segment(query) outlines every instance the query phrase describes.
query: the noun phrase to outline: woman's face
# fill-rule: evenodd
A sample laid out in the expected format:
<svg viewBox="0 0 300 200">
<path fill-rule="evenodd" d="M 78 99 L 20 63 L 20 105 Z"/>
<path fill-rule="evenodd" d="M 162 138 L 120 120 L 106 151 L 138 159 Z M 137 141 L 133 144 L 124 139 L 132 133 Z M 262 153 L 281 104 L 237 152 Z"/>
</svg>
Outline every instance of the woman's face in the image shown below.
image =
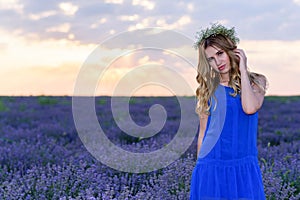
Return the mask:
<svg viewBox="0 0 300 200">
<path fill-rule="evenodd" d="M 223 50 L 217 47 L 213 46 L 208 46 L 205 50 L 205 54 L 208 62 L 213 69 L 221 74 L 228 73 L 231 68 L 230 59 L 227 53 Z"/>
</svg>

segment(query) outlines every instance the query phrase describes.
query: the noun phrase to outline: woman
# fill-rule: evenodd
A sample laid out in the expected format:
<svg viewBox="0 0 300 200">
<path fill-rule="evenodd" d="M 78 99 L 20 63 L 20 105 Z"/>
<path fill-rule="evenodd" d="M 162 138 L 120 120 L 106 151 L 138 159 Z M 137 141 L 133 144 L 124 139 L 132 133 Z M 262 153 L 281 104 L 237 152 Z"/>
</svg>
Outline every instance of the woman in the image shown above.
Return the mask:
<svg viewBox="0 0 300 200">
<path fill-rule="evenodd" d="M 199 51 L 199 58 L 197 79 L 199 86 L 196 91 L 198 101 L 196 111 L 199 115 L 200 123 L 197 151 L 197 162 L 192 174 L 190 196 L 190 200 L 237 199 L 251 199 L 260 200 L 265 199 L 261 174 L 258 163 L 256 142 L 258 117 L 257 111 L 262 107 L 266 86 L 266 78 L 260 74 L 249 72 L 247 69 L 247 60 L 244 50 L 236 48 L 239 40 L 235 35 L 234 28 L 229 29 L 219 24 L 213 24 L 212 26 L 198 33 L 198 40 L 195 44 Z"/>
</svg>

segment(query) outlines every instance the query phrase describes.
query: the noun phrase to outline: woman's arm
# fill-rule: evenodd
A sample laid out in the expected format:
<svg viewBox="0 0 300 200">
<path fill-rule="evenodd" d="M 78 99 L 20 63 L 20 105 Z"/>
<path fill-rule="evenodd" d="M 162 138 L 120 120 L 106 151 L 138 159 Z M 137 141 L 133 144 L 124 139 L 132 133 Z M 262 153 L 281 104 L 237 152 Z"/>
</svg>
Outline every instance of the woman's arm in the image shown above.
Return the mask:
<svg viewBox="0 0 300 200">
<path fill-rule="evenodd" d="M 241 83 L 241 97 L 242 105 L 244 112 L 248 114 L 252 114 L 259 110 L 261 107 L 263 103 L 265 92 L 260 89 L 257 85 L 253 84 L 251 86 L 247 70 L 247 59 L 245 54 L 243 50 L 239 49 L 235 50 L 237 56 L 240 58 L 240 63 Z M 257 78 L 259 79 L 258 80 L 263 87 L 265 87 L 266 83 L 266 79 L 262 76 Z"/>
<path fill-rule="evenodd" d="M 197 159 L 198 157 L 202 143 L 203 139 L 207 124 L 208 119 L 208 115 L 203 113 L 201 113 L 199 117 L 200 123 L 199 133 L 198 137 L 197 146 Z"/>
</svg>

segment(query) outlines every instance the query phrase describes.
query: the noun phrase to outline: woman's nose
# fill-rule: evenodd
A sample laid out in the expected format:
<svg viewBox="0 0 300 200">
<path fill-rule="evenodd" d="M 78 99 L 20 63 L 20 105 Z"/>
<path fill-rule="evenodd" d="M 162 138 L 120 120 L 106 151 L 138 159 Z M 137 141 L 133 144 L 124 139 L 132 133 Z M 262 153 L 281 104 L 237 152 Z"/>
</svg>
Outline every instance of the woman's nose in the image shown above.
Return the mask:
<svg viewBox="0 0 300 200">
<path fill-rule="evenodd" d="M 219 58 L 215 58 L 215 62 L 218 67 L 221 63 L 221 62 Z"/>
</svg>

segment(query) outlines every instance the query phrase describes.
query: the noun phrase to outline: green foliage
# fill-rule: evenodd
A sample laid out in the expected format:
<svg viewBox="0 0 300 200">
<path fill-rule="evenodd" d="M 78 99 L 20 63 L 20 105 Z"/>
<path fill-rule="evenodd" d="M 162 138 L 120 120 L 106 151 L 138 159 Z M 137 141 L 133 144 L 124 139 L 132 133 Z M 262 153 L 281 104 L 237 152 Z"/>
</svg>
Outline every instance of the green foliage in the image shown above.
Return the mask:
<svg viewBox="0 0 300 200">
<path fill-rule="evenodd" d="M 280 130 L 276 130 L 275 133 L 276 134 L 280 136 L 283 134 Z"/>
<path fill-rule="evenodd" d="M 56 105 L 58 104 L 58 100 L 54 97 L 43 96 L 39 96 L 38 99 L 37 98 L 39 104 L 42 105 Z"/>
<path fill-rule="evenodd" d="M 105 105 L 107 103 L 106 99 L 101 98 L 97 101 L 98 105 Z"/>
<path fill-rule="evenodd" d="M 0 100 L 0 112 L 8 111 L 9 110 L 5 105 L 1 99 Z"/>
<path fill-rule="evenodd" d="M 129 104 L 136 104 L 137 103 L 136 99 L 131 97 L 129 101 Z"/>
<path fill-rule="evenodd" d="M 293 102 L 298 101 L 300 100 L 300 96 L 266 96 L 265 99 L 267 101 L 279 102 L 284 103 L 289 103 Z"/>
<path fill-rule="evenodd" d="M 19 111 L 25 111 L 26 109 L 26 105 L 24 104 L 19 104 Z"/>
</svg>

